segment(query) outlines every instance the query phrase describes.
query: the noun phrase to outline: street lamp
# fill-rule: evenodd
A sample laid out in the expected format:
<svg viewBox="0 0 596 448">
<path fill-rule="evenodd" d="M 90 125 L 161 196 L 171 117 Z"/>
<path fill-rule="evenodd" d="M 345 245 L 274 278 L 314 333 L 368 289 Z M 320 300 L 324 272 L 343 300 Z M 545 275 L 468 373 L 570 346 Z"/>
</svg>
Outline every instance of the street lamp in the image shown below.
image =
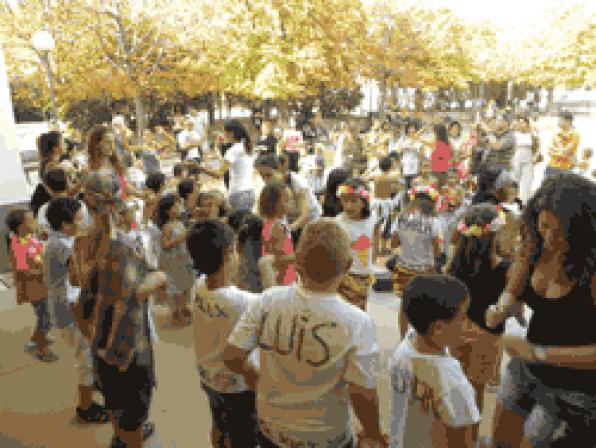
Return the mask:
<svg viewBox="0 0 596 448">
<path fill-rule="evenodd" d="M 55 49 L 55 42 L 53 37 L 48 31 L 40 30 L 33 34 L 32 39 L 33 48 L 38 52 L 38 54 L 46 72 L 51 102 L 51 120 L 55 122 L 57 121 L 57 111 L 53 76 L 51 67 L 49 53 Z"/>
</svg>

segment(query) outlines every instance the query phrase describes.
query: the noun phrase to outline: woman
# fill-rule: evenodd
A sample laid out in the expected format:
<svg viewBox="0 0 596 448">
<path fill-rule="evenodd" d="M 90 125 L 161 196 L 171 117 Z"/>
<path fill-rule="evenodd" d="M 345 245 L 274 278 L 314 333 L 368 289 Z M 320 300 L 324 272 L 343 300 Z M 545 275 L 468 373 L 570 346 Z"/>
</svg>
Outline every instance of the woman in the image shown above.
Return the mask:
<svg viewBox="0 0 596 448">
<path fill-rule="evenodd" d="M 331 171 L 328 177 L 322 206 L 323 210 L 323 217 L 336 217 L 341 211 L 341 202 L 337 195 L 338 188 L 342 184 L 349 178 L 349 174 L 344 168 L 336 168 Z"/>
<path fill-rule="evenodd" d="M 596 222 L 596 184 L 578 175 L 567 173 L 546 181 L 529 201 L 522 219 L 522 246 L 510 271 L 510 280 L 497 305 L 492 306 L 487 313 L 487 325 L 494 326 L 500 324 L 522 300 L 534 311 L 528 329 L 527 338 L 505 337 L 505 348 L 512 357 L 502 381 L 495 419 L 495 441 L 498 446 L 548 446 L 581 447 L 596 446 L 596 324 L 596 244 L 592 238 Z"/>
<path fill-rule="evenodd" d="M 420 160 L 422 156 L 422 144 L 418 139 L 418 135 L 415 121 L 408 121 L 405 126 L 405 136 L 399 141 L 398 146 L 401 150 L 401 161 L 402 171 L 406 184 L 406 191 L 412 187 L 412 182 L 420 173 Z M 408 201 L 407 196 L 405 201 Z"/>
<path fill-rule="evenodd" d="M 447 273 L 459 279 L 466 284 L 470 293 L 470 305 L 467 313 L 470 324 L 469 332 L 474 341 L 473 345 L 468 343 L 461 347 L 452 347 L 453 355 L 460 361 L 465 372 L 476 392 L 478 408 L 483 410 L 484 389 L 487 384 L 494 384 L 498 382 L 499 369 L 502 352 L 502 338 L 504 331 L 504 323 L 494 328 L 487 328 L 485 321 L 485 314 L 489 306 L 497 302 L 499 294 L 505 288 L 507 272 L 511 264 L 497 255 L 496 234 L 504 223 L 497 208 L 489 203 L 471 206 L 465 213 L 451 236 L 451 241 L 455 246 L 452 259 L 447 269 Z M 474 426 L 475 441 L 478 436 L 478 425 Z"/>
<path fill-rule="evenodd" d="M 30 207 L 34 216 L 37 217 L 37 214 L 42 205 L 49 201 L 51 197 L 47 189 L 44 184 L 46 172 L 53 168 L 59 167 L 60 163 L 60 158 L 62 154 L 62 137 L 60 133 L 52 131 L 43 134 L 37 139 L 39 166 L 39 182 L 31 198 Z"/>
<path fill-rule="evenodd" d="M 226 152 L 222 163 L 219 170 L 215 171 L 203 166 L 202 171 L 210 175 L 221 179 L 229 169 L 229 202 L 232 212 L 241 211 L 251 212 L 255 204 L 256 197 L 254 181 L 254 161 L 253 148 L 250 136 L 240 121 L 234 119 L 224 121 L 225 141 L 232 144 Z"/>
<path fill-rule="evenodd" d="M 529 119 L 528 117 L 521 117 L 518 121 L 518 127 L 515 133 L 515 153 L 512 161 L 513 169 L 513 176 L 519 187 L 519 197 L 523 204 L 527 203 L 531 193 L 531 189 L 533 180 L 534 168 L 537 158 L 537 153 L 539 149 L 537 138 L 532 132 Z"/>
<path fill-rule="evenodd" d="M 431 154 L 431 169 L 433 174 L 437 179 L 441 188 L 446 183 L 447 173 L 452 164 L 452 149 L 447 134 L 447 130 L 444 124 L 437 124 L 434 128 L 435 137 L 434 144 L 430 146 L 435 148 L 434 149 Z"/>
<path fill-rule="evenodd" d="M 288 218 L 294 242 L 296 244 L 302 230 L 307 223 L 320 217 L 321 213 L 320 206 L 312 189 L 304 178 L 297 173 L 289 170 L 286 159 L 272 155 L 263 155 L 258 158 L 255 165 L 265 184 L 269 184 L 275 181 L 280 181 L 286 183 L 290 189 L 292 194 L 292 206 L 288 207 L 289 213 Z"/>
</svg>

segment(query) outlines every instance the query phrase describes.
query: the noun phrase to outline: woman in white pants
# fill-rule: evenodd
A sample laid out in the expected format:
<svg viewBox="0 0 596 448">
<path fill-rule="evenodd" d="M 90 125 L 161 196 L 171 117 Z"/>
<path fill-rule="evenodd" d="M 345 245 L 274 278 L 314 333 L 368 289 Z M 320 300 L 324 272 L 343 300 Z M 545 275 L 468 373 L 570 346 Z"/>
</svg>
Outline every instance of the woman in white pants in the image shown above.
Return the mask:
<svg viewBox="0 0 596 448">
<path fill-rule="evenodd" d="M 519 193 L 519 198 L 525 206 L 531 195 L 533 181 L 536 152 L 539 146 L 537 143 L 537 137 L 533 135 L 530 127 L 530 123 L 528 117 L 520 117 L 518 125 L 518 129 L 515 133 L 515 153 L 512 161 L 513 175 L 514 180 L 518 183 Z"/>
</svg>

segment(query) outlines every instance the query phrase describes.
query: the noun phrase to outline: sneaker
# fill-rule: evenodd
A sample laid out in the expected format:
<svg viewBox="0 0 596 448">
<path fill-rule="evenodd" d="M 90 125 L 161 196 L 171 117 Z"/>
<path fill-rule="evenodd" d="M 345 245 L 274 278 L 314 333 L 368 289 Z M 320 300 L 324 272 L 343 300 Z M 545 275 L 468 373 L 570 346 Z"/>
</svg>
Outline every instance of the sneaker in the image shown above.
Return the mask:
<svg viewBox="0 0 596 448">
<path fill-rule="evenodd" d="M 93 402 L 88 410 L 83 410 L 77 406 L 76 411 L 76 418 L 79 423 L 106 423 L 110 420 L 107 412 L 104 407 L 94 402 Z"/>
<path fill-rule="evenodd" d="M 41 361 L 46 363 L 50 363 L 58 361 L 58 356 L 54 353 L 50 351 L 49 351 L 45 353 L 39 353 L 38 351 L 35 355 L 36 358 Z"/>
</svg>

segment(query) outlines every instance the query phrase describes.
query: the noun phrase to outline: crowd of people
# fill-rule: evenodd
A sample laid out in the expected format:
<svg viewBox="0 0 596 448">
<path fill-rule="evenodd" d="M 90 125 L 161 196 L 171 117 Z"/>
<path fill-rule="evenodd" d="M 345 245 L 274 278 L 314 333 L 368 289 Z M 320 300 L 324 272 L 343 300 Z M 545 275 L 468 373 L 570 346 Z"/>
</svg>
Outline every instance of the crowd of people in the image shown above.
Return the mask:
<svg viewBox="0 0 596 448">
<path fill-rule="evenodd" d="M 140 448 L 156 429 L 148 419 L 155 379 L 153 344 L 157 335 L 151 307 L 157 302 L 169 306 L 172 327 L 193 326 L 198 373 L 212 413 L 212 447 L 480 447 L 479 431 L 486 388 L 499 388 L 491 447 L 596 447 L 596 244 L 591 236 L 596 228 L 596 183 L 581 174 L 586 168 L 578 157 L 579 138 L 569 113 L 561 114 L 559 131 L 550 147 L 547 174 L 538 191 L 532 191 L 535 166 L 541 159 L 539 136 L 532 118 L 501 115 L 473 124 L 444 119 L 374 122 L 366 132 L 345 123 L 327 131 L 319 115 L 302 131 L 292 119 L 284 132 L 268 121 L 260 123 L 259 138 L 239 120 L 225 120 L 223 136 L 209 131 L 207 121 L 194 111 L 185 119 L 175 120 L 172 134 L 162 128 L 147 132 L 134 144 L 122 117 L 88 130 L 84 144 L 74 144 L 55 131 L 39 136 L 40 180 L 28 209 L 12 209 L 6 217 L 18 304 L 32 303 L 37 325 L 25 349 L 42 362 L 58 362 L 49 332 L 56 329 L 75 354 L 78 398 L 75 414 L 79 422 L 113 424 L 111 447 Z M 390 289 L 401 302 L 400 320 L 394 324 L 401 337 L 388 366 L 380 366 L 376 327 L 366 308 L 372 289 Z M 390 433 L 381 431 L 377 380 L 386 370 L 391 380 Z M 182 159 L 167 176 L 160 163 L 175 147 Z M 505 334 L 508 317 L 527 328 L 526 336 Z M 381 257 L 387 257 L 390 288 L 378 279 Z M 503 378 L 500 373 L 504 351 L 510 356 Z M 528 323 L 524 306 L 534 311 Z M 213 186 L 223 178 L 226 189 Z M 355 432 L 354 413 L 360 424 Z"/>
</svg>

